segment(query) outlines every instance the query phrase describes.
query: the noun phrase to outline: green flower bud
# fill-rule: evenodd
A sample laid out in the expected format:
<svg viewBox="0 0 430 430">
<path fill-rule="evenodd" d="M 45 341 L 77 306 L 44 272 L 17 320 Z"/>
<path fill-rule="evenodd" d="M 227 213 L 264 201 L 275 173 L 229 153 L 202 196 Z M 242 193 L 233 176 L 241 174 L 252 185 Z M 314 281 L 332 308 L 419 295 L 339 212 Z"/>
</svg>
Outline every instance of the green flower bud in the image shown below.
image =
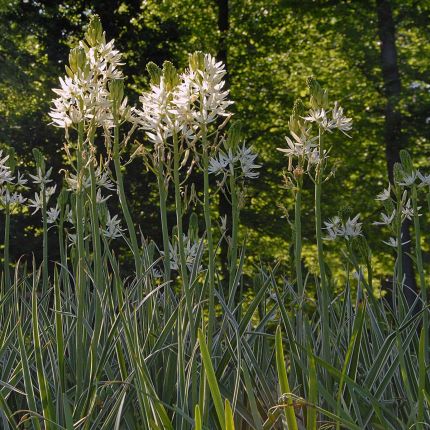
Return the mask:
<svg viewBox="0 0 430 430">
<path fill-rule="evenodd" d="M 71 71 L 75 74 L 79 72 L 77 71 L 83 71 L 86 67 L 86 57 L 85 50 L 81 47 L 76 47 L 72 49 L 71 50 L 69 56 L 69 64 Z"/>
<path fill-rule="evenodd" d="M 41 169 L 44 174 L 45 171 L 45 163 L 43 153 L 37 148 L 33 148 L 32 152 L 36 162 L 36 167 Z"/>
<path fill-rule="evenodd" d="M 171 62 L 167 61 L 166 60 L 163 64 L 163 68 L 162 73 L 165 81 L 166 87 L 168 91 L 172 91 L 179 83 L 180 82 L 179 75 L 176 69 Z"/>
<path fill-rule="evenodd" d="M 85 34 L 85 38 L 89 45 L 92 47 L 105 42 L 102 25 L 100 19 L 98 15 L 92 15 L 90 21 L 88 28 Z"/>
<path fill-rule="evenodd" d="M 7 161 L 6 160 L 6 165 L 7 165 L 13 174 L 17 165 L 16 153 L 13 147 L 8 147 L 5 152 L 9 157 Z"/>
<path fill-rule="evenodd" d="M 193 241 L 197 241 L 198 239 L 198 233 L 199 229 L 198 222 L 198 217 L 196 213 L 192 212 L 190 216 L 189 222 L 188 233 L 188 238 L 189 238 Z"/>
<path fill-rule="evenodd" d="M 396 162 L 393 167 L 393 172 L 394 182 L 397 183 L 402 181 L 404 177 L 404 172 L 401 163 Z"/>
<path fill-rule="evenodd" d="M 191 71 L 203 70 L 204 66 L 204 53 L 200 51 L 197 51 L 192 54 L 189 54 L 189 66 Z"/>
<path fill-rule="evenodd" d="M 329 106 L 328 98 L 328 94 L 327 90 L 324 90 L 320 85 L 312 76 L 307 79 L 307 84 L 310 91 L 310 104 L 313 109 L 318 109 L 322 108 L 327 109 Z"/>
<path fill-rule="evenodd" d="M 400 157 L 402 168 L 405 174 L 407 175 L 411 174 L 414 170 L 413 163 L 410 155 L 408 151 L 404 150 L 400 150 Z"/>
<path fill-rule="evenodd" d="M 289 123 L 289 127 L 290 131 L 295 132 L 293 133 L 299 134 L 303 121 L 302 117 L 306 114 L 306 110 L 304 105 L 301 99 L 296 99 L 294 103 L 293 109 L 290 118 Z"/>
<path fill-rule="evenodd" d="M 116 101 L 119 105 L 122 101 L 124 96 L 124 80 L 122 79 L 112 79 L 114 80 L 110 81 L 108 85 L 111 98 L 111 100 Z"/>
<path fill-rule="evenodd" d="M 151 84 L 155 85 L 159 85 L 161 80 L 162 70 L 155 63 L 151 62 L 149 62 L 146 66 L 147 72 L 148 72 L 150 76 L 150 80 Z"/>
<path fill-rule="evenodd" d="M 68 197 L 69 193 L 66 188 L 63 187 L 60 192 L 57 200 L 60 207 L 62 214 L 68 201 Z"/>
<path fill-rule="evenodd" d="M 227 134 L 227 138 L 225 142 L 225 146 L 226 150 L 231 149 L 235 151 L 240 143 L 243 137 L 243 135 L 242 131 L 243 125 L 241 121 L 234 121 L 230 126 Z"/>
</svg>

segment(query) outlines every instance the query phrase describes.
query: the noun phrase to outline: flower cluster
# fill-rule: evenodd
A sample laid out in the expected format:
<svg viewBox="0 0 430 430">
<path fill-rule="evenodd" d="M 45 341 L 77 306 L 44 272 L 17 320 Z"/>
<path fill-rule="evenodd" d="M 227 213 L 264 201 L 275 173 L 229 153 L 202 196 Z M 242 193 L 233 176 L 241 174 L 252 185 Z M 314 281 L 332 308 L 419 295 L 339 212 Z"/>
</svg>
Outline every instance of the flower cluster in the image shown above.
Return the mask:
<svg viewBox="0 0 430 430">
<path fill-rule="evenodd" d="M 188 235 L 183 234 L 183 239 L 185 255 L 186 262 L 187 268 L 191 271 L 195 261 L 197 257 L 198 251 L 202 240 L 192 240 L 192 238 L 187 236 Z M 170 266 L 172 270 L 178 271 L 181 265 L 180 261 L 179 244 L 177 240 L 173 243 L 169 242 L 169 246 Z M 164 251 L 160 253 L 164 256 Z"/>
<path fill-rule="evenodd" d="M 346 222 L 342 221 L 339 216 L 336 216 L 326 222 L 324 222 L 328 235 L 327 239 L 334 240 L 339 237 L 349 240 L 355 237 L 362 235 L 362 223 L 358 222 L 360 214 L 359 214 L 352 218 L 348 218 Z"/>
<path fill-rule="evenodd" d="M 24 205 L 27 199 L 18 191 L 20 188 L 24 187 L 27 181 L 22 174 L 18 170 L 16 177 L 14 175 L 13 170 L 9 164 L 10 159 L 10 155 L 3 155 L 3 150 L 0 150 L 0 203 L 2 207 L 8 208 L 9 212 L 13 212 L 15 209 Z"/>
<path fill-rule="evenodd" d="M 343 109 L 336 100 L 333 105 L 329 104 L 327 91 L 322 89 L 314 79 L 309 78 L 308 83 L 310 93 L 309 108 L 308 110 L 300 99 L 295 102 L 289 122 L 289 128 L 290 136 L 286 136 L 287 147 L 276 149 L 289 158 L 288 171 L 292 171 L 297 167 L 301 171 L 306 168 L 308 172 L 312 166 L 319 164 L 328 157 L 328 150 L 321 147 L 321 135 L 326 132 L 331 132 L 337 129 L 349 137 L 351 137 L 346 133 L 352 129 L 352 119 L 345 116 Z M 293 165 L 293 161 L 297 161 L 297 166 Z M 316 131 L 314 125 L 318 125 Z"/>
<path fill-rule="evenodd" d="M 80 41 L 79 46 L 71 50 L 69 57 L 69 64 L 66 68 L 67 76 L 60 78 L 61 88 L 53 90 L 59 97 L 53 100 L 54 105 L 49 113 L 55 126 L 66 129 L 76 126 L 79 122 L 86 120 L 97 126 L 108 128 L 113 127 L 112 108 L 112 99 L 109 89 L 109 83 L 114 80 L 122 79 L 123 75 L 119 67 L 121 63 L 121 53 L 114 48 L 114 40 L 106 43 L 105 34 L 102 30 L 101 24 L 97 16 L 93 16 L 85 37 L 86 41 Z M 121 109 L 125 112 L 127 102 L 125 98 Z"/>
<path fill-rule="evenodd" d="M 229 91 L 224 89 L 225 85 L 224 77 L 226 72 L 224 64 L 215 60 L 210 54 L 204 54 L 199 51 L 189 56 L 189 68 L 183 73 L 179 75 L 171 63 L 165 62 L 162 70 L 152 63 L 148 65 L 151 81 L 150 90 L 142 94 L 140 101 L 143 107 L 136 111 L 139 124 L 146 132 L 147 136 L 154 145 L 165 145 L 169 137 L 176 133 L 181 133 L 181 137 L 188 141 L 192 141 L 195 137 L 199 130 L 213 122 L 219 117 L 226 117 L 230 115 L 227 109 L 232 103 L 228 98 Z"/>
<path fill-rule="evenodd" d="M 239 146 L 235 152 L 231 148 L 227 152 L 219 151 L 217 156 L 211 158 L 209 162 L 209 173 L 217 175 L 223 175 L 225 177 L 233 173 L 235 169 L 239 169 L 240 171 L 239 177 L 242 176 L 246 178 L 253 179 L 258 178 L 259 172 L 255 170 L 261 168 L 261 165 L 255 164 L 255 160 L 257 156 L 250 148 L 247 148 L 244 143 L 241 147 Z"/>
</svg>

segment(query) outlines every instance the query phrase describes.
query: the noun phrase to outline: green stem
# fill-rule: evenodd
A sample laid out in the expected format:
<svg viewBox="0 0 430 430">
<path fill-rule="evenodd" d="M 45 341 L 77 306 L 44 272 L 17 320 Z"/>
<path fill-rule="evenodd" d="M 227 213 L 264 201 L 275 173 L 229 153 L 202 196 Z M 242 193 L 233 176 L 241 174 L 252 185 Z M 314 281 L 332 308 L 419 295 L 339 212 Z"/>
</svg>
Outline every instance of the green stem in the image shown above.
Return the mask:
<svg viewBox="0 0 430 430">
<path fill-rule="evenodd" d="M 42 206 L 43 228 L 43 293 L 46 293 L 48 289 L 48 237 L 47 214 L 47 205 L 46 186 L 42 185 Z"/>
<path fill-rule="evenodd" d="M 83 159 L 84 125 L 82 121 L 78 126 L 77 166 L 77 176 L 76 207 L 77 254 L 77 272 L 76 282 L 77 304 L 76 339 L 76 349 L 75 353 L 76 367 L 76 399 L 79 399 L 82 393 L 84 378 L 83 379 L 85 361 L 82 358 L 82 352 L 85 351 L 84 338 L 84 329 L 85 289 L 85 255 L 84 232 L 84 226 L 83 222 L 84 218 L 83 183 Z"/>
<path fill-rule="evenodd" d="M 214 268 L 215 260 L 215 255 L 213 241 L 211 222 L 210 203 L 209 178 L 209 174 L 208 170 L 209 166 L 209 160 L 207 136 L 207 131 L 205 126 L 202 130 L 203 134 L 202 140 L 203 152 L 202 156 L 203 164 L 204 186 L 204 214 L 206 229 L 208 248 L 208 280 L 209 292 L 208 296 L 209 306 L 208 331 L 208 348 L 211 350 L 213 339 L 215 319 L 215 267 Z"/>
<path fill-rule="evenodd" d="M 322 354 L 323 358 L 327 363 L 331 364 L 330 343 L 330 314 L 329 310 L 330 300 L 330 293 L 328 289 L 323 252 L 322 218 L 321 213 L 322 177 L 323 179 L 324 165 L 324 156 L 323 139 L 320 128 L 319 133 L 319 149 L 321 160 L 316 169 L 315 194 L 315 215 L 316 235 L 319 270 L 320 270 L 320 283 L 322 302 L 322 310 L 321 315 L 322 321 Z M 330 389 L 330 377 L 326 371 L 327 388 Z"/>
<path fill-rule="evenodd" d="M 301 219 L 301 205 L 302 191 L 303 179 L 301 175 L 298 180 L 297 187 L 297 191 L 295 197 L 295 217 L 294 221 L 295 235 L 294 249 L 295 265 L 297 284 L 299 297 L 301 302 L 302 302 L 304 294 L 303 278 L 302 271 L 302 264 L 301 259 L 302 255 L 302 242 Z"/>
<path fill-rule="evenodd" d="M 229 274 L 229 305 L 233 306 L 233 301 L 235 289 L 236 285 L 232 284 L 235 282 L 237 266 L 238 241 L 239 219 L 240 212 L 239 212 L 237 191 L 236 188 L 236 179 L 234 173 L 234 167 L 230 165 L 230 183 L 231 205 L 232 226 L 231 237 L 230 263 Z"/>
<path fill-rule="evenodd" d="M 102 315 L 101 301 L 103 296 L 103 267 L 101 249 L 99 219 L 97 203 L 97 185 L 95 171 L 93 163 L 90 163 L 89 170 L 90 170 L 91 186 L 91 220 L 93 244 L 94 262 L 94 281 L 95 285 L 94 292 L 94 298 L 95 316 L 93 338 L 91 344 L 91 371 L 93 379 L 96 375 L 94 373 L 96 367 L 98 355 L 97 354 L 97 349 L 101 335 Z"/>
<path fill-rule="evenodd" d="M 114 133 L 113 156 L 115 170 L 117 182 L 118 193 L 120 202 L 126 222 L 130 238 L 131 244 L 135 265 L 136 274 L 139 280 L 143 274 L 138 242 L 135 228 L 131 217 L 126 198 L 124 189 L 123 178 L 121 167 L 119 151 L 119 122 L 117 112 L 116 101 L 113 108 L 114 114 Z"/>
<path fill-rule="evenodd" d="M 173 153 L 174 163 L 174 180 L 175 198 L 176 212 L 178 236 L 178 241 L 180 260 L 180 268 L 183 285 L 183 291 L 185 296 L 186 304 L 190 327 L 190 332 L 191 344 L 194 345 L 196 340 L 194 321 L 194 317 L 192 305 L 192 298 L 189 286 L 189 282 L 187 270 L 185 251 L 185 247 L 183 237 L 183 226 L 182 221 L 183 217 L 182 208 L 182 201 L 180 191 L 180 179 L 179 174 L 180 164 L 180 160 L 178 136 L 175 132 L 173 136 L 174 155 Z"/>
<path fill-rule="evenodd" d="M 427 289 L 425 280 L 422 256 L 421 241 L 421 234 L 419 217 L 418 210 L 418 206 L 417 189 L 416 185 L 413 185 L 412 192 L 413 217 L 415 234 L 415 247 L 417 267 L 419 274 L 420 288 L 422 299 L 423 307 L 427 306 Z M 426 309 L 423 315 L 423 327 L 424 345 L 425 363 L 429 362 L 428 361 L 428 334 L 429 326 L 428 310 Z"/>
<path fill-rule="evenodd" d="M 158 164 L 157 179 L 159 191 L 160 213 L 162 228 L 162 234 L 164 255 L 163 259 L 164 265 L 164 281 L 169 283 L 171 274 L 169 247 L 169 235 L 167 217 L 167 188 L 165 184 L 162 160 L 162 152 L 161 148 L 159 149 Z"/>
<path fill-rule="evenodd" d="M 4 272 L 5 292 L 9 289 L 11 281 L 10 274 L 10 263 L 9 250 L 10 244 L 9 246 L 10 240 L 10 208 L 8 203 L 5 207 L 5 221 L 4 244 Z"/>
</svg>

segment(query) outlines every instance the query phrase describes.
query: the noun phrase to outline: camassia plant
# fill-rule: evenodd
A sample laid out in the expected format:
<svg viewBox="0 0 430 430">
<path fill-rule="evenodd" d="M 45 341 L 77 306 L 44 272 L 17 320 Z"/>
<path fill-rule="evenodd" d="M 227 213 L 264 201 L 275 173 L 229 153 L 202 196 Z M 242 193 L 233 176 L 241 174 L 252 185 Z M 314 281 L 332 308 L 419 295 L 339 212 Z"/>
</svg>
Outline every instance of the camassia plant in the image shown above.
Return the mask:
<svg viewBox="0 0 430 430">
<path fill-rule="evenodd" d="M 139 106 L 131 108 L 125 95 L 121 53 L 106 39 L 99 18 L 93 16 L 83 39 L 71 50 L 65 76 L 61 78 L 50 114 L 53 124 L 64 131 L 64 153 L 67 163 L 63 184 L 55 184 L 42 152 L 34 150 L 35 166 L 26 178 L 18 170 L 16 156 L 10 148 L 0 155 L 0 200 L 4 213 L 4 257 L 0 295 L 0 428 L 5 429 L 145 429 L 240 429 L 424 429 L 430 425 L 428 282 L 421 251 L 422 190 L 430 207 L 430 177 L 418 171 L 405 151 L 395 168 L 394 182 L 376 198 L 385 206 L 379 223 L 392 234 L 385 244 L 396 253 L 391 285 L 385 296 L 375 294 L 378 289 L 372 273 L 372 258 L 359 217 L 343 212 L 324 222 L 321 207 L 324 184 L 334 176 L 330 157 L 332 133 L 343 133 L 346 139 L 353 123 L 313 78 L 308 80 L 309 101 L 297 100 L 290 119 L 285 147 L 278 149 L 286 156 L 285 185 L 295 200 L 293 222 L 294 268 L 284 277 L 276 267 L 257 267 L 251 283 L 242 276 L 246 252 L 239 233 L 241 210 L 246 203 L 246 185 L 260 175 L 255 152 L 244 143 L 238 122 L 230 124 L 230 95 L 224 84 L 225 66 L 209 54 L 191 53 L 188 66 L 181 74 L 169 61 L 162 65 L 148 64 L 150 87 L 140 98 Z M 134 224 L 126 196 L 126 166 L 140 156 L 158 185 L 162 243 L 154 243 Z M 11 215 L 28 211 L 41 214 L 43 233 L 43 261 L 9 261 Z M 307 274 L 302 257 L 302 189 L 312 185 L 315 193 L 315 234 L 319 274 Z M 402 224 L 407 219 L 413 223 L 413 253 L 419 293 L 412 305 L 406 301 L 402 261 Z M 331 239 L 338 241 L 345 270 L 341 286 L 331 273 L 325 253 Z M 231 213 L 221 220 L 216 216 L 216 201 L 221 192 L 231 202 Z M 60 259 L 53 262 L 48 244 L 58 239 Z M 228 246 L 228 265 L 224 269 L 218 251 L 225 241 Z M 132 270 L 118 256 L 117 248 L 132 258 Z M 130 139 L 142 142 L 126 161 Z M 168 222 L 173 200 L 176 219 L 173 226 Z M 113 215 L 116 198 L 121 212 Z M 25 197 L 32 185 L 35 197 Z M 113 245 L 121 240 L 122 249 Z"/>
</svg>

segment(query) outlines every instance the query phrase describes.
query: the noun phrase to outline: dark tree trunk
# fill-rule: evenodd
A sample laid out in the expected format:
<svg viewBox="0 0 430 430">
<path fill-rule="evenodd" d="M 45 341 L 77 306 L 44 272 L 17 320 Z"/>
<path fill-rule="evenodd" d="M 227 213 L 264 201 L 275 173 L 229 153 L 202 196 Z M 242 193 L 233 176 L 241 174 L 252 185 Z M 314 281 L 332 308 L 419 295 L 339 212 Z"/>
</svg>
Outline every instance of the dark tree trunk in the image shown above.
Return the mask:
<svg viewBox="0 0 430 430">
<path fill-rule="evenodd" d="M 395 25 L 393 17 L 391 0 L 376 0 L 378 20 L 378 27 L 381 44 L 381 63 L 384 86 L 384 90 L 386 98 L 384 138 L 385 142 L 385 149 L 389 180 L 393 183 L 393 167 L 395 163 L 400 161 L 399 154 L 400 150 L 406 147 L 406 140 L 401 127 L 402 117 L 399 107 L 399 103 L 401 95 L 401 82 L 398 65 L 396 42 Z M 409 304 L 415 299 L 417 290 L 412 260 L 407 254 L 411 254 L 410 239 L 410 223 L 407 219 L 402 226 L 403 241 L 408 242 L 403 248 L 403 266 L 405 277 L 405 294 Z"/>
<path fill-rule="evenodd" d="M 225 89 L 230 89 L 230 77 L 228 71 L 228 52 L 227 39 L 229 28 L 229 0 L 216 0 L 218 7 L 218 28 L 220 32 L 219 46 L 218 48 L 217 59 L 225 64 L 227 73 L 225 76 Z M 231 221 L 231 205 L 224 194 L 220 192 L 219 203 L 219 210 L 220 216 L 227 216 L 226 233 L 226 237 L 231 235 L 232 222 Z M 221 246 L 221 261 L 224 280 L 226 278 L 228 271 L 227 269 L 228 265 L 228 243 L 224 240 Z"/>
</svg>

